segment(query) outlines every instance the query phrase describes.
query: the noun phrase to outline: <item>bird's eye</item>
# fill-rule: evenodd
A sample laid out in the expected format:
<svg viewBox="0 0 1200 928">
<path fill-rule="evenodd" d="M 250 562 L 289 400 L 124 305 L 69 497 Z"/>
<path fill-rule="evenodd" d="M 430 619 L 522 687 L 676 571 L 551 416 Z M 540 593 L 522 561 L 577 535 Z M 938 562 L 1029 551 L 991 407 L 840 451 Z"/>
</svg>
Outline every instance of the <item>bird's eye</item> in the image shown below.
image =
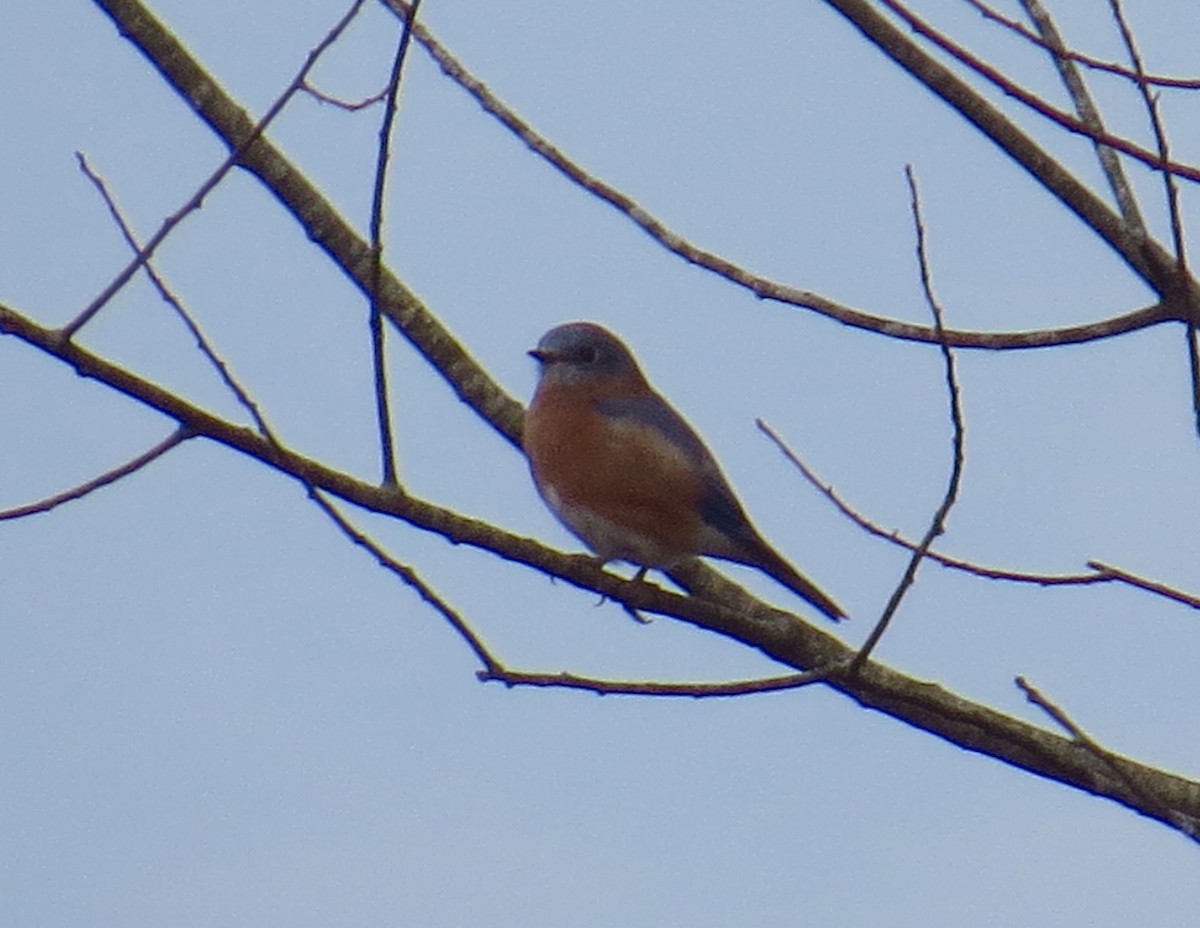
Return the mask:
<svg viewBox="0 0 1200 928">
<path fill-rule="evenodd" d="M 579 361 L 585 364 L 592 364 L 596 362 L 598 356 L 596 348 L 591 346 L 585 346 L 579 349 L 578 356 Z"/>
</svg>

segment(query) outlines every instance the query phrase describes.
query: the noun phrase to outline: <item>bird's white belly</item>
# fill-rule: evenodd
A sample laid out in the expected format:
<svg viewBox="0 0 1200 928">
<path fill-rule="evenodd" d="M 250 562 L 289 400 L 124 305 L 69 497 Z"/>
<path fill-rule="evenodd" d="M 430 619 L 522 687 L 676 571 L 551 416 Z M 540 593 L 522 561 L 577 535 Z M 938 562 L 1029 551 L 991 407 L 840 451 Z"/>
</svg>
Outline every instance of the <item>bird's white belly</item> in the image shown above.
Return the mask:
<svg viewBox="0 0 1200 928">
<path fill-rule="evenodd" d="M 660 543 L 643 534 L 621 526 L 585 507 L 566 503 L 552 485 L 543 486 L 544 499 L 563 524 L 586 544 L 602 561 L 621 560 L 647 567 L 660 568 L 672 565 L 682 557 L 680 552 L 665 549 Z"/>
</svg>

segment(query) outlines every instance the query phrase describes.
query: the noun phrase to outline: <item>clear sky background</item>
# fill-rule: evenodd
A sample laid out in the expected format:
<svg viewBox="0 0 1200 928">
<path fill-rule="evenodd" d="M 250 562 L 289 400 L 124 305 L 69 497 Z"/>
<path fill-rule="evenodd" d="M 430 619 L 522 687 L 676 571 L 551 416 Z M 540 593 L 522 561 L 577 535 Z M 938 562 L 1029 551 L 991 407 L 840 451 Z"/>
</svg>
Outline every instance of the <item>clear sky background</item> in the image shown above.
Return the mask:
<svg viewBox="0 0 1200 928">
<path fill-rule="evenodd" d="M 821 688 L 732 700 L 660 700 L 484 686 L 463 644 L 412 592 L 347 543 L 294 482 L 213 443 L 192 441 L 128 480 L 50 514 L 0 525 L 0 920 L 10 926 L 744 925 L 1193 925 L 1200 863 L 1194 844 L 1124 809 L 961 750 Z M 953 327 L 1014 330 L 1092 321 L 1149 303 L 1152 295 L 1057 202 L 821 3 L 425 2 L 423 18 L 461 60 L 556 144 L 694 241 L 758 272 L 880 314 L 925 323 L 903 167 L 913 163 L 921 183 L 937 287 Z M 753 425 L 763 416 L 854 504 L 881 524 L 918 537 L 944 489 L 951 441 L 939 355 L 755 298 L 682 262 L 532 156 L 413 48 L 404 85 L 387 230 L 389 263 L 509 391 L 526 401 L 535 375 L 525 351 L 554 323 L 591 318 L 623 334 L 654 381 L 705 435 L 762 531 L 856 617 L 837 633 L 861 643 L 904 567 L 903 553 L 858 531 L 800 479 Z M 965 485 L 942 550 L 985 564 L 1042 572 L 1080 572 L 1092 557 L 1199 592 L 1200 447 L 1192 424 L 1183 334 L 1174 326 L 1075 349 L 959 356 L 968 429 Z M 73 318 L 127 261 L 127 250 L 72 154 L 83 150 L 144 237 L 178 208 L 226 152 L 93 5 L 48 0 L 5 9 L 0 41 L 0 300 L 49 324 Z M 927 565 L 876 657 L 1008 713 L 1045 725 L 1011 681 L 1023 673 L 1113 750 L 1186 775 L 1200 774 L 1200 616 L 1130 589 L 1002 586 Z M 169 240 L 156 263 L 288 443 L 357 475 L 377 474 L 365 302 L 251 177 L 233 174 Z M 359 521 L 445 595 L 513 667 L 634 679 L 729 680 L 779 672 L 758 653 L 666 618 L 641 627 L 593 595 L 387 519 Z M 0 339 L 0 509 L 51 494 L 122 462 L 169 434 L 173 424 L 12 339 Z M 520 456 L 472 415 L 397 338 L 391 364 L 402 479 L 418 495 L 572 551 L 580 549 L 537 500 Z M 347 4 L 155 0 L 154 10 L 251 113 L 261 115 Z M 82 342 L 221 413 L 244 419 L 151 287 L 136 281 L 84 331 Z M 352 114 L 300 97 L 270 134 L 360 230 L 367 224 L 379 110 Z M 391 15 L 372 7 L 316 70 L 323 91 L 354 100 L 383 87 L 399 29 Z M 1026 84 L 1063 103 L 1050 62 L 952 0 L 918 6 Z M 1200 6 L 1140 0 L 1130 12 L 1152 70 L 1195 75 Z M 1111 60 L 1122 54 L 1104 2 L 1063 0 L 1052 6 L 1069 41 Z M 1091 148 L 1004 102 L 1003 106 L 1099 191 Z M 1134 92 L 1110 79 L 1094 86 L 1114 130 L 1149 138 Z M 1200 158 L 1196 98 L 1163 95 L 1178 159 Z M 1130 168 L 1156 232 L 1166 231 L 1159 181 Z M 771 581 L 734 567 L 731 574 L 782 607 L 799 604 Z"/>
</svg>

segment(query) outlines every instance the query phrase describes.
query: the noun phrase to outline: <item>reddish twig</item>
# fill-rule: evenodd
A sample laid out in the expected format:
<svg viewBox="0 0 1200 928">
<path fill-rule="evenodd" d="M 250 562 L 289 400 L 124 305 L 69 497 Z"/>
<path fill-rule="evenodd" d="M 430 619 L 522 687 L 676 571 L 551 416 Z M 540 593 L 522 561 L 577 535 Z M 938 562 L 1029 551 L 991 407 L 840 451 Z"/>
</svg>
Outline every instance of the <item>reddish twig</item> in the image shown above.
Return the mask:
<svg viewBox="0 0 1200 928">
<path fill-rule="evenodd" d="M 1023 332 L 981 332 L 945 329 L 941 341 L 933 328 L 874 315 L 837 302 L 816 293 L 768 279 L 714 253 L 698 247 L 645 209 L 632 197 L 585 170 L 533 128 L 455 58 L 423 24 L 417 22 L 412 33 L 441 70 L 524 145 L 578 187 L 612 206 L 669 252 L 753 293 L 756 297 L 809 309 L 843 324 L 903 340 L 985 350 L 1016 350 L 1086 342 L 1112 337 L 1151 326 L 1172 319 L 1160 303 L 1097 322 L 1054 329 Z M 409 5 L 401 0 L 386 0 L 397 15 L 405 15 Z M 1141 258 L 1130 258 L 1130 249 L 1117 248 L 1136 268 Z M 1049 155 L 1038 152 L 1038 163 L 1050 163 Z M 1085 189 L 1078 187 L 1079 196 L 1087 196 Z"/>
<path fill-rule="evenodd" d="M 844 515 L 869 534 L 890 542 L 911 552 L 916 550 L 919 545 L 894 530 L 888 531 L 856 510 L 830 485 L 826 483 L 785 441 L 771 426 L 760 419 L 756 424 L 796 469 Z M 1108 579 L 1092 573 L 1050 575 L 989 567 L 941 553 L 934 550 L 927 550 L 925 557 L 945 566 L 984 578 L 1047 586 L 1060 585 L 1083 585 L 1104 582 Z"/>
<path fill-rule="evenodd" d="M 387 97 L 389 89 L 385 88 L 377 93 L 358 101 L 346 101 L 325 93 L 306 81 L 301 86 L 302 90 L 320 102 L 332 105 L 345 111 L 356 112 L 381 102 Z"/>
<path fill-rule="evenodd" d="M 111 484 L 139 470 L 195 434 L 186 426 L 180 426 L 166 439 L 124 464 L 103 473 L 75 487 L 36 502 L 0 511 L 0 521 L 11 520 L 49 511 L 65 503 L 79 499 L 98 489 Z"/>
<path fill-rule="evenodd" d="M 1168 171 L 1180 178 L 1195 182 L 1200 181 L 1200 167 L 1171 161 L 1123 137 L 1106 132 L 1096 133 L 1083 122 L 1065 111 L 1051 105 L 1031 91 L 1021 86 L 926 22 L 897 0 L 878 0 L 885 6 L 903 20 L 911 28 L 975 73 L 987 80 L 1003 92 L 1063 128 L 1118 150 L 1156 169 Z"/>
<path fill-rule="evenodd" d="M 1114 62 L 1108 62 L 1064 47 L 1059 50 L 1050 38 L 1035 34 L 1018 21 L 1005 16 L 980 0 L 965 0 L 984 17 L 1001 25 L 1033 44 L 1092 69 L 1107 72 L 1135 82 L 1139 80 L 1138 76 L 1127 68 Z M 1145 75 L 1144 79 L 1146 83 L 1165 88 L 1191 90 L 1200 89 L 1200 78 L 1179 78 L 1162 75 Z"/>
</svg>

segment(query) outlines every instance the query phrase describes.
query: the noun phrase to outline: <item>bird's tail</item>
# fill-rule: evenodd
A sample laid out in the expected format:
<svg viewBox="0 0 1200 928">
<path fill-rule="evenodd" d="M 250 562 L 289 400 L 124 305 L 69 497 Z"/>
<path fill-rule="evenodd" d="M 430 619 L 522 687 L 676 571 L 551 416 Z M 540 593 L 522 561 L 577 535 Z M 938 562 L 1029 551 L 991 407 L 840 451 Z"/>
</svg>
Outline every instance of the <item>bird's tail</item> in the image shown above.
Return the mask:
<svg viewBox="0 0 1200 928">
<path fill-rule="evenodd" d="M 761 569 L 805 600 L 834 622 L 847 618 L 845 611 L 811 581 L 798 571 L 764 541 L 757 539 L 758 543 L 743 562 Z"/>
</svg>

